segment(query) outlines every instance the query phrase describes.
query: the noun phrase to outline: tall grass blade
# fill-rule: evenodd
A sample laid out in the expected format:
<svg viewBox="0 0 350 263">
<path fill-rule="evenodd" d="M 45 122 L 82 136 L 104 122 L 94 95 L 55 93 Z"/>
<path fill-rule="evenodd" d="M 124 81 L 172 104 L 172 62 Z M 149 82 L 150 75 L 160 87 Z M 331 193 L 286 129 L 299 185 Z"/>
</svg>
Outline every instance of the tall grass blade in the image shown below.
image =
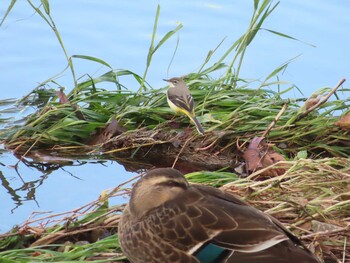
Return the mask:
<svg viewBox="0 0 350 263">
<path fill-rule="evenodd" d="M 148 89 L 144 86 L 144 82 L 146 78 L 154 53 L 170 38 L 183 27 L 180 23 L 175 29 L 170 31 L 160 40 L 156 46 L 155 45 L 155 41 L 157 33 L 157 29 L 160 12 L 160 5 L 158 5 L 157 8 L 152 35 L 151 42 L 148 53 L 147 57 L 146 68 L 142 78 L 143 80 L 140 85 L 139 92 L 145 91 Z"/>
<path fill-rule="evenodd" d="M 57 28 L 51 15 L 49 11 L 49 2 L 50 1 L 46 0 L 43 2 L 47 2 L 44 6 L 45 12 L 47 7 L 47 13 L 46 11 L 47 17 L 41 12 L 40 8 L 38 8 L 33 4 L 31 0 L 27 0 L 27 1 L 30 5 L 40 16 L 51 28 L 55 34 L 56 37 L 59 42 L 68 63 L 69 67 L 71 71 L 74 84 L 74 86 L 77 86 L 77 82 L 74 67 L 72 60 L 69 56 L 68 53 L 65 48 L 64 44 Z"/>
<path fill-rule="evenodd" d="M 315 45 L 311 44 L 296 38 L 286 34 L 276 31 L 269 29 L 261 29 L 267 31 L 271 33 L 279 36 L 282 37 L 297 41 L 308 45 L 312 47 L 316 47 Z"/>
<path fill-rule="evenodd" d="M 16 0 L 12 0 L 8 7 L 7 8 L 7 9 L 2 19 L 1 18 L 0 27 L 1 27 L 7 17 L 11 11 L 16 2 Z"/>
<path fill-rule="evenodd" d="M 50 15 L 50 10 L 49 1 L 47 0 L 41 0 L 41 2 L 47 15 Z"/>
<path fill-rule="evenodd" d="M 99 63 L 111 69 L 113 69 L 108 63 L 103 60 L 92 56 L 82 55 L 72 55 L 72 58 L 76 58 L 88 60 Z"/>
</svg>

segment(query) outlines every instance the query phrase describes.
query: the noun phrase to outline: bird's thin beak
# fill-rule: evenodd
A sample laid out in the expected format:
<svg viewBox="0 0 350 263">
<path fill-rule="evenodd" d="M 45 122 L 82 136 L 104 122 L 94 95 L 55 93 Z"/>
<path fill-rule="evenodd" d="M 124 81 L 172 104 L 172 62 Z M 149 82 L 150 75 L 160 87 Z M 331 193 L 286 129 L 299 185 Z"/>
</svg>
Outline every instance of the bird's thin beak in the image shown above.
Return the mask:
<svg viewBox="0 0 350 263">
<path fill-rule="evenodd" d="M 169 80 L 167 79 L 163 79 L 163 81 L 169 82 Z"/>
</svg>

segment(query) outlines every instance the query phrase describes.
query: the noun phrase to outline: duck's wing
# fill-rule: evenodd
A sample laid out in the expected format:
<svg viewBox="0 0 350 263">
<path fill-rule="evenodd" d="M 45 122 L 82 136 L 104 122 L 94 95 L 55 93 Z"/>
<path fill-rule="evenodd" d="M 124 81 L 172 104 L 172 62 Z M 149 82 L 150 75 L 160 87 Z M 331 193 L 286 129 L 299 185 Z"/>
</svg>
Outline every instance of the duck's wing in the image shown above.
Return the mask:
<svg viewBox="0 0 350 263">
<path fill-rule="evenodd" d="M 191 190 L 193 196 L 197 195 L 197 202 L 191 203 L 187 200 L 183 200 L 189 210 L 197 210 L 200 215 L 198 219 L 193 218 L 195 223 L 194 227 L 201 225 L 205 228 L 210 238 L 211 243 L 225 248 L 248 253 L 256 252 L 266 249 L 284 241 L 289 240 L 289 237 L 282 231 L 275 224 L 268 216 L 256 209 L 248 205 L 240 199 L 216 189 L 202 186 L 194 186 L 186 193 L 189 197 Z"/>
<path fill-rule="evenodd" d="M 202 186 L 193 186 L 189 190 L 183 198 L 188 210 L 197 210 L 200 215 L 197 220 L 192 219 L 195 223 L 194 228 L 199 225 L 205 229 L 209 237 L 208 239 L 197 244 L 190 253 L 200 256 L 205 250 L 216 251 L 216 254 L 228 258 L 240 257 L 249 259 L 254 256 L 262 260 L 255 262 L 267 262 L 273 258 L 281 257 L 288 260 L 295 255 L 295 259 L 308 259 L 305 261 L 289 261 L 292 262 L 318 262 L 314 256 L 304 247 L 297 237 L 296 237 L 279 222 L 275 219 L 254 208 L 235 196 L 226 193 L 218 189 Z M 270 262 L 289 262 L 288 261 L 272 261 Z M 223 248 L 222 252 L 217 248 Z M 264 256 L 267 260 L 263 260 Z"/>
</svg>

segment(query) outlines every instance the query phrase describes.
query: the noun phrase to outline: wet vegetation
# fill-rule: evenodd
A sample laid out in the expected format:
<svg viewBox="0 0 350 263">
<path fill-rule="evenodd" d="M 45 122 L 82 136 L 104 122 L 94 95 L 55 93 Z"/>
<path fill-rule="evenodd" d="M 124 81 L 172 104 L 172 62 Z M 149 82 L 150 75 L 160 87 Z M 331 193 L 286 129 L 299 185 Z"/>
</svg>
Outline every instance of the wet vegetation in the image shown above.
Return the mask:
<svg viewBox="0 0 350 263">
<path fill-rule="evenodd" d="M 199 136 L 186 117 L 174 116 L 165 98 L 166 85 L 160 89 L 152 88 L 147 82 L 147 73 L 155 53 L 164 43 L 181 29 L 182 24 L 170 31 L 156 44 L 155 39 L 160 10 L 156 14 L 153 35 L 147 59 L 147 66 L 143 75 L 126 70 L 114 70 L 107 62 L 88 56 L 69 56 L 51 17 L 49 1 L 42 1 L 39 7 L 28 1 L 35 10 L 53 30 L 67 57 L 68 68 L 74 79 L 74 88 L 65 90 L 52 77 L 42 83 L 22 99 L 0 101 L 2 127 L 0 137 L 3 144 L 25 163 L 31 157 L 30 165 L 43 166 L 47 170 L 71 164 L 75 160 L 88 157 L 116 160 L 129 170 L 138 171 L 152 167 L 174 166 L 184 172 L 193 172 L 186 176 L 191 182 L 208 184 L 226 189 L 239 195 L 256 207 L 274 216 L 288 226 L 322 259 L 348 261 L 350 250 L 348 243 L 350 220 L 350 187 L 349 100 L 338 96 L 339 92 L 347 95 L 348 89 L 343 86 L 345 79 L 317 91 L 309 98 L 287 99 L 285 93 L 297 87 L 280 79 L 280 75 L 292 61 L 288 61 L 274 70 L 263 80 L 247 80 L 240 77 L 240 69 L 247 49 L 267 18 L 278 5 L 266 0 L 254 1 L 253 15 L 247 31 L 227 50 L 221 50 L 219 46 L 208 52 L 207 58 L 198 71 L 189 73 L 185 77 L 196 103 L 196 113 L 206 132 L 204 136 Z M 99 199 L 73 211 L 28 221 L 0 237 L 0 257 L 7 262 L 28 261 L 70 261 L 87 260 L 95 262 L 125 261 L 117 242 L 116 230 L 123 205 L 109 206 L 108 199 L 130 192 L 123 184 L 108 192 L 102 194 Z M 74 62 L 78 58 L 101 64 L 107 71 L 98 77 L 88 77 L 83 80 L 75 77 Z M 122 76 L 132 76 L 139 85 L 139 90 L 132 90 L 119 81 Z M 111 91 L 100 87 L 100 83 L 108 83 L 116 88 Z M 279 36 L 294 41 L 299 41 L 279 32 L 269 31 Z M 21 119 L 13 119 L 10 114 L 23 112 Z M 257 161 L 248 150 L 260 153 Z M 221 56 L 216 62 L 211 59 L 214 53 Z M 4 186 L 7 178 L 2 177 Z"/>
</svg>

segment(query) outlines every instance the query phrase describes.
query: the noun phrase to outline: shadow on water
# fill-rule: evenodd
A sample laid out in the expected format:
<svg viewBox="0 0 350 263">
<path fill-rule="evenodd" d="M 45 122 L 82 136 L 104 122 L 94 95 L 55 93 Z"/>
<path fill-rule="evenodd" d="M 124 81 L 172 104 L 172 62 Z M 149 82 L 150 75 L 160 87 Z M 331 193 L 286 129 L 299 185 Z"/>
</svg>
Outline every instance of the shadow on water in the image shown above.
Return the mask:
<svg viewBox="0 0 350 263">
<path fill-rule="evenodd" d="M 77 176 L 63 168 L 66 166 L 81 166 L 87 163 L 87 161 L 62 161 L 62 164 L 56 163 L 44 163 L 32 161 L 24 158 L 20 158 L 20 160 L 16 164 L 12 166 L 19 178 L 22 183 L 22 185 L 18 187 L 12 187 L 10 182 L 4 175 L 2 171 L 0 171 L 0 177 L 2 185 L 7 191 L 11 198 L 14 202 L 15 206 L 11 211 L 12 214 L 20 205 L 27 201 L 34 201 L 39 208 L 40 206 L 36 198 L 36 191 L 39 187 L 43 185 L 45 181 L 51 173 L 59 169 L 63 170 L 65 172 L 71 176 L 77 179 L 82 180 Z M 23 176 L 21 174 L 19 167 L 20 163 L 24 164 L 27 168 L 32 168 L 37 171 L 41 174 L 37 179 L 29 181 Z M 103 163 L 107 161 L 98 161 L 97 163 Z"/>
</svg>

